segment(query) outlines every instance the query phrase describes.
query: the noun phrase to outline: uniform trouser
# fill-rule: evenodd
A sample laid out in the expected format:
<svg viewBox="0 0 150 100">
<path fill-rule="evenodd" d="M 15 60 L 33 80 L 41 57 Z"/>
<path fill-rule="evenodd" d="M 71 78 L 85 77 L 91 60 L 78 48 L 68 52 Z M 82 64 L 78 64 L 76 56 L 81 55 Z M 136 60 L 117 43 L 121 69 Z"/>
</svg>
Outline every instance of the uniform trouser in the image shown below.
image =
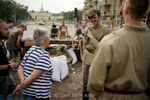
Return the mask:
<svg viewBox="0 0 150 100">
<path fill-rule="evenodd" d="M 12 56 L 13 57 L 18 57 L 18 49 L 15 45 L 7 43 L 6 42 L 7 48 L 7 49 Z"/>
<path fill-rule="evenodd" d="M 11 94 L 14 90 L 16 88 L 16 84 L 15 83 L 10 76 L 0 76 L 0 94 Z"/>
<path fill-rule="evenodd" d="M 60 38 L 61 39 L 65 39 L 66 37 L 66 32 L 61 32 L 60 35 L 59 39 Z"/>
<path fill-rule="evenodd" d="M 82 80 L 83 84 L 83 92 L 88 92 L 87 89 L 87 85 L 88 81 L 89 71 L 90 65 L 88 65 L 82 64 L 82 72 L 83 76 Z"/>
</svg>

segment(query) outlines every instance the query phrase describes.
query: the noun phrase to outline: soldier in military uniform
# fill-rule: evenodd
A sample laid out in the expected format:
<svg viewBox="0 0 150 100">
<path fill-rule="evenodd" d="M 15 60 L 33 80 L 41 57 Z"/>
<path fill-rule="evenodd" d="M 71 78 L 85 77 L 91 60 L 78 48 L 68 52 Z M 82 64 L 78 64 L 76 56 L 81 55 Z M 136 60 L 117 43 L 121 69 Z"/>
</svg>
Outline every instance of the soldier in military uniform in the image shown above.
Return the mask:
<svg viewBox="0 0 150 100">
<path fill-rule="evenodd" d="M 16 31 L 13 31 L 10 35 L 10 36 L 7 41 L 6 43 L 8 51 L 9 51 L 9 54 L 8 58 L 10 62 L 12 58 L 12 62 L 16 62 L 16 60 L 18 56 L 18 51 L 19 53 L 21 48 L 20 45 L 21 38 L 23 35 L 23 33 L 26 29 L 27 31 L 27 26 L 25 24 L 21 24 L 21 28 L 16 29 Z"/>
<path fill-rule="evenodd" d="M 68 28 L 65 24 L 65 21 L 62 21 L 62 25 L 59 26 L 58 31 L 58 38 L 61 39 L 65 39 L 68 35 Z"/>
<path fill-rule="evenodd" d="M 101 41 L 95 54 L 94 53 L 94 58 L 90 68 L 89 70 L 89 74 L 87 90 L 91 93 L 95 93 L 97 100 L 149 100 L 148 96 L 143 92 L 147 89 L 147 92 L 150 93 L 150 32 L 145 29 L 147 28 L 142 27 L 141 22 L 141 20 L 145 13 L 148 7 L 149 1 L 147 0 L 134 0 L 126 0 L 123 9 L 123 14 L 124 24 L 122 28 L 104 37 Z"/>
<path fill-rule="evenodd" d="M 88 96 L 89 92 L 87 90 L 87 85 L 89 70 L 91 63 L 93 59 L 93 54 L 94 56 L 95 51 L 98 46 L 99 43 L 104 36 L 110 33 L 110 29 L 107 27 L 100 24 L 100 20 L 101 16 L 100 11 L 101 10 L 93 9 L 94 8 L 90 9 L 88 17 L 90 21 L 92 24 L 92 26 L 87 28 L 86 29 L 84 33 L 86 34 L 84 34 L 83 47 L 84 52 L 83 55 L 83 63 L 82 67 L 83 73 L 83 96 L 82 100 L 88 100 L 89 98 L 89 94 Z"/>
</svg>

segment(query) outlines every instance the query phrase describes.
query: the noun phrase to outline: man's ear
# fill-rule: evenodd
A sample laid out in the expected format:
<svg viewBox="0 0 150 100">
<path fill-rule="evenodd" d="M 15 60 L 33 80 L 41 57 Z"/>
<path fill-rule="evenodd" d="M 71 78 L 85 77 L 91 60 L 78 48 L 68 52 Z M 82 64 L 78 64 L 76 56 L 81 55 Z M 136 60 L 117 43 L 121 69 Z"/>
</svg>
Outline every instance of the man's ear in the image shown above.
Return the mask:
<svg viewBox="0 0 150 100">
<path fill-rule="evenodd" d="M 46 43 L 48 41 L 48 37 L 46 37 L 45 40 Z"/>
<path fill-rule="evenodd" d="M 100 21 L 102 17 L 100 15 L 99 17 Z"/>
<path fill-rule="evenodd" d="M 128 14 L 129 12 L 129 8 L 130 10 L 129 6 L 126 6 L 125 9 L 125 14 Z"/>
<path fill-rule="evenodd" d="M 45 43 L 47 40 L 47 36 L 45 39 Z"/>
</svg>

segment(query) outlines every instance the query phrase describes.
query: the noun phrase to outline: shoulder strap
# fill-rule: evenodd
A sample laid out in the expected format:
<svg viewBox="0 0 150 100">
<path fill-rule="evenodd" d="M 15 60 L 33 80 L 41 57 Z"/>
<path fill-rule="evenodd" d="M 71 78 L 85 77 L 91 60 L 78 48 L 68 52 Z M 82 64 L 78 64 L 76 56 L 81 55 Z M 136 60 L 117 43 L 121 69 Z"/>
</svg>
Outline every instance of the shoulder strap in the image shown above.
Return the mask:
<svg viewBox="0 0 150 100">
<path fill-rule="evenodd" d="M 5 54 L 7 55 L 7 50 L 5 46 L 3 40 L 2 43 L 2 48 Z"/>
</svg>

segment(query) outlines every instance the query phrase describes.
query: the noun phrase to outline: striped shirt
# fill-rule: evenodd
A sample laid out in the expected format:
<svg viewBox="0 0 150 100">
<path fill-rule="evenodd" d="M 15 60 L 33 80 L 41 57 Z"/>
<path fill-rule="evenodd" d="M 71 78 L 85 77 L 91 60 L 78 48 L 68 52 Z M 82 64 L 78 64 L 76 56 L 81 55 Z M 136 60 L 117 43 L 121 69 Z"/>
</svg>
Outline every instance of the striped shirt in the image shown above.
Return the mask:
<svg viewBox="0 0 150 100">
<path fill-rule="evenodd" d="M 48 98 L 50 93 L 50 89 L 52 84 L 52 78 L 53 68 L 51 64 L 50 59 L 49 53 L 41 48 L 42 47 L 36 46 L 32 46 L 27 52 L 24 57 L 22 62 L 21 65 L 24 69 L 24 74 L 25 78 L 28 78 L 31 74 L 33 71 L 34 70 L 42 70 L 44 71 L 32 84 L 31 83 L 29 87 L 23 90 L 23 94 L 30 96 L 33 96 L 37 98 Z"/>
</svg>

